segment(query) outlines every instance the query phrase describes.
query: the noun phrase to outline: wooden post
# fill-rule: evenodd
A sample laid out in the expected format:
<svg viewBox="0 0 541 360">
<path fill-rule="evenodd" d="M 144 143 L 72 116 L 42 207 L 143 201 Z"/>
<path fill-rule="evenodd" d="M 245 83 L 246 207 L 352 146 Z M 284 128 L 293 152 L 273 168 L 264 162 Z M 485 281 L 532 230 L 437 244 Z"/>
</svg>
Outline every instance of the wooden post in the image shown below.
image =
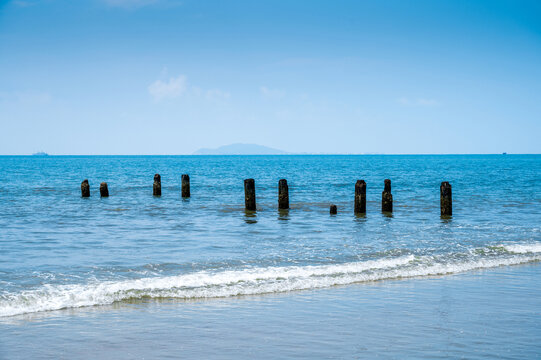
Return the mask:
<svg viewBox="0 0 541 360">
<path fill-rule="evenodd" d="M 285 179 L 280 179 L 278 185 L 278 208 L 281 209 L 289 209 L 289 200 L 288 187 L 287 180 Z"/>
<path fill-rule="evenodd" d="M 161 196 L 161 177 L 159 174 L 155 174 L 154 178 L 153 189 L 153 195 L 156 196 Z"/>
<path fill-rule="evenodd" d="M 100 196 L 103 197 L 109 197 L 108 186 L 106 182 L 102 182 L 100 185 Z"/>
<path fill-rule="evenodd" d="M 366 182 L 363 180 L 358 180 L 355 185 L 355 193 L 354 212 L 357 214 L 362 214 L 366 213 Z"/>
<path fill-rule="evenodd" d="M 337 214 L 337 206 L 333 204 L 334 205 L 330 205 L 330 214 L 333 215 Z"/>
<path fill-rule="evenodd" d="M 188 174 L 183 174 L 181 177 L 181 194 L 183 198 L 189 198 L 190 196 L 190 179 Z"/>
<path fill-rule="evenodd" d="M 447 182 L 442 182 L 440 186 L 440 202 L 441 216 L 451 216 L 452 214 L 452 192 L 451 185 Z"/>
<path fill-rule="evenodd" d="M 382 193 L 382 212 L 392 212 L 393 210 L 393 200 L 391 192 L 391 180 L 385 178 L 384 183 L 384 190 Z"/>
<path fill-rule="evenodd" d="M 245 202 L 245 206 L 246 210 L 252 211 L 256 211 L 256 200 L 255 187 L 255 183 L 254 179 L 246 179 L 244 180 Z"/>
<path fill-rule="evenodd" d="M 83 198 L 90 197 L 90 190 L 89 183 L 87 179 L 86 179 L 82 181 L 81 186 L 81 193 Z"/>
</svg>

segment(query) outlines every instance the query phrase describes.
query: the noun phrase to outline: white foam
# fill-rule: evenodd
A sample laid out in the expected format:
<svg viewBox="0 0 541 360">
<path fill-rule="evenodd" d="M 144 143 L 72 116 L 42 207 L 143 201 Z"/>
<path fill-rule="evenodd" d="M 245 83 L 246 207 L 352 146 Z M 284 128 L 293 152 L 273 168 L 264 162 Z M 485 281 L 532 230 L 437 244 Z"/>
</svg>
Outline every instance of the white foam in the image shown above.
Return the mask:
<svg viewBox="0 0 541 360">
<path fill-rule="evenodd" d="M 252 268 L 211 273 L 206 271 L 167 277 L 151 277 L 133 280 L 96 282 L 78 285 L 47 285 L 37 289 L 14 294 L 0 295 L 0 317 L 11 316 L 27 313 L 97 305 L 103 305 L 134 298 L 162 298 L 167 297 L 184 299 L 225 297 L 241 295 L 250 295 L 321 288 L 377 280 L 435 275 L 452 274 L 471 270 L 524 263 L 541 260 L 541 254 L 531 254 L 532 250 L 518 255 L 499 256 L 490 258 L 475 257 L 449 263 L 445 257 L 435 257 L 431 256 L 415 257 L 411 255 L 399 257 L 332 265 Z"/>
<path fill-rule="evenodd" d="M 541 253 L 541 243 L 533 243 L 529 244 L 514 244 L 504 245 L 506 244 L 500 245 L 508 251 L 512 253 L 522 254 L 531 253 Z"/>
</svg>

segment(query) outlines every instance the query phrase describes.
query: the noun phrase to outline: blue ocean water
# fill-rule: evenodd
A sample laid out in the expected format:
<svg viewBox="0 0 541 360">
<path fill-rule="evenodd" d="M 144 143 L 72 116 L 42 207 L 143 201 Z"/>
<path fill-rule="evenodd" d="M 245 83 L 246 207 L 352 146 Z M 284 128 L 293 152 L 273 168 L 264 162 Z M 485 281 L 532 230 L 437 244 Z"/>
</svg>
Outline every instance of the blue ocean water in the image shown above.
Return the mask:
<svg viewBox="0 0 541 360">
<path fill-rule="evenodd" d="M 0 323 L 23 332 L 37 317 L 42 321 L 65 321 L 99 308 L 100 319 L 133 318 L 133 307 L 153 309 L 164 301 L 178 309 L 204 308 L 225 300 L 230 305 L 246 303 L 245 295 L 294 304 L 297 298 L 315 293 L 323 304 L 351 298 L 351 292 L 369 290 L 377 299 L 378 283 L 408 284 L 431 277 L 468 276 L 483 271 L 480 277 L 504 284 L 506 276 L 496 276 L 500 270 L 522 265 L 538 276 L 541 257 L 541 155 L 429 155 L 395 156 L 353 156 L 0 156 Z M 453 217 L 441 219 L 439 212 L 439 184 L 449 180 L 453 189 Z M 360 178 L 367 182 L 367 212 L 364 217 L 353 214 L 354 183 Z M 255 178 L 258 212 L 245 212 L 243 178 Z M 394 214 L 381 214 L 381 194 L 385 178 L 392 179 Z M 290 211 L 277 210 L 277 185 L 280 178 L 289 180 Z M 531 296 L 540 292 L 536 276 L 529 276 L 530 282 L 523 280 L 516 296 Z M 532 313 L 534 322 L 539 320 L 541 301 L 534 297 L 519 311 Z M 180 197 L 180 176 L 186 172 L 191 178 L 191 199 Z M 162 197 L 152 197 L 153 174 L 162 174 Z M 92 197 L 81 199 L 80 182 L 88 178 Z M 99 183 L 108 182 L 110 198 L 99 198 Z M 523 344 L 521 355 L 537 353 L 539 346 Z M 153 316 L 140 321 L 152 326 L 161 323 Z M 338 215 L 329 216 L 329 204 L 338 205 Z M 17 335 L 4 337 L 6 343 L 17 344 Z M 346 318 L 347 309 L 337 309 L 337 318 Z M 317 311 L 296 326 L 317 319 Z M 380 294 L 382 303 L 389 303 L 388 292 Z M 532 339 L 541 337 L 527 328 Z M 59 353 L 49 353 L 50 358 L 60 358 Z M 468 311 L 475 312 L 473 299 Z M 342 356 L 357 354 L 353 349 Z"/>
</svg>

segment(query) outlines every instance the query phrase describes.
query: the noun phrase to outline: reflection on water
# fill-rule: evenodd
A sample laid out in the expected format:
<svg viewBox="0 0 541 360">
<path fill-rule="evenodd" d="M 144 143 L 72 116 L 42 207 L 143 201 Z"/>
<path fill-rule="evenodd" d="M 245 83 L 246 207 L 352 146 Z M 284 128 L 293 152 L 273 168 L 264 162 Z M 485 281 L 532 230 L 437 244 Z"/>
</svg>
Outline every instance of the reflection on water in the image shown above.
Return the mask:
<svg viewBox="0 0 541 360">
<path fill-rule="evenodd" d="M 278 209 L 278 219 L 281 220 L 289 220 L 290 218 L 289 213 L 289 209 Z"/>
<path fill-rule="evenodd" d="M 368 219 L 367 214 L 365 213 L 356 213 L 355 212 L 354 217 L 355 222 L 360 223 L 365 223 Z"/>
<path fill-rule="evenodd" d="M 249 224 L 253 224 L 257 223 L 257 211 L 248 210 L 244 210 L 245 216 L 245 222 Z"/>
<path fill-rule="evenodd" d="M 441 215 L 440 218 L 442 223 L 445 224 L 450 224 L 452 220 L 452 215 Z"/>
</svg>

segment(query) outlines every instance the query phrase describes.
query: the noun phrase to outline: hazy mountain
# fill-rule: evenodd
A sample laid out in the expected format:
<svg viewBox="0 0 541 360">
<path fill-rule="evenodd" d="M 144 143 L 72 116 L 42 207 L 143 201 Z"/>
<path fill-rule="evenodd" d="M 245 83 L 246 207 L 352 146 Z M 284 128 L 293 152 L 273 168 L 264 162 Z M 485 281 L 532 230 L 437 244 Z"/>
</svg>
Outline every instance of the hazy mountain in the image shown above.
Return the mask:
<svg viewBox="0 0 541 360">
<path fill-rule="evenodd" d="M 280 150 L 260 145 L 254 144 L 244 144 L 238 143 L 236 144 L 225 145 L 217 148 L 212 149 L 206 148 L 202 148 L 193 153 L 195 155 L 278 155 L 287 154 L 287 152 Z"/>
</svg>

